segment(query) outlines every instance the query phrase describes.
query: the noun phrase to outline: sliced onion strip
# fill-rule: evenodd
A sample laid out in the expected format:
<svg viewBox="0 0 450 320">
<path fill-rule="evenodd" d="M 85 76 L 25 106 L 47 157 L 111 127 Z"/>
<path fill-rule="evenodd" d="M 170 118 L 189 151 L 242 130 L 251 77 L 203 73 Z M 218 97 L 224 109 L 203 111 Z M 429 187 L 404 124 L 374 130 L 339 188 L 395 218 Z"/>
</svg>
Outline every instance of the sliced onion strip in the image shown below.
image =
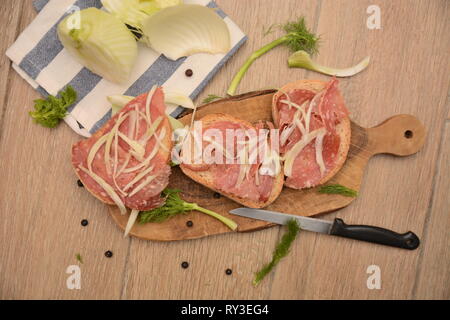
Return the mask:
<svg viewBox="0 0 450 320">
<path fill-rule="evenodd" d="M 124 238 L 125 237 L 128 235 L 136 221 L 137 218 L 140 211 L 138 210 L 133 209 L 131 212 L 129 217 L 127 223 L 124 234 Z"/>
<path fill-rule="evenodd" d="M 149 92 L 147 96 L 145 109 L 146 111 L 146 115 L 149 122 L 151 122 L 150 107 L 151 101 L 153 97 L 154 93 L 156 90 L 157 86 L 155 85 L 154 85 Z"/>
<path fill-rule="evenodd" d="M 131 197 L 141 190 L 150 183 L 157 177 L 155 176 L 149 176 L 131 192 L 128 196 L 129 197 Z"/>
<path fill-rule="evenodd" d="M 292 174 L 292 170 L 293 164 L 295 160 L 298 155 L 311 141 L 317 137 L 320 133 L 325 131 L 325 128 L 320 128 L 302 137 L 303 138 L 299 141 L 285 154 L 284 159 L 285 159 L 284 170 L 285 176 L 286 176 L 290 177 Z"/>
<path fill-rule="evenodd" d="M 152 166 L 150 166 L 150 167 L 140 173 L 129 183 L 124 187 L 124 191 L 126 191 L 130 188 L 136 183 L 146 176 L 146 175 L 152 171 L 154 167 Z"/>
<path fill-rule="evenodd" d="M 111 174 L 110 161 L 110 157 L 111 147 L 112 141 L 118 130 L 123 121 L 129 116 L 128 112 L 124 117 L 123 114 L 120 114 L 116 123 L 110 132 L 107 139 L 105 147 L 105 159 L 104 157 L 106 169 L 108 174 Z"/>
<path fill-rule="evenodd" d="M 79 168 L 80 169 L 88 175 L 102 187 L 105 191 L 111 198 L 113 201 L 118 207 L 122 215 L 126 213 L 126 209 L 122 201 L 115 191 L 113 187 L 111 186 L 99 176 L 80 165 Z"/>
<path fill-rule="evenodd" d="M 116 176 L 120 176 L 120 175 L 125 169 L 129 162 L 131 158 L 131 154 L 128 154 L 127 153 L 126 158 L 122 166 L 118 171 L 116 175 Z"/>
<path fill-rule="evenodd" d="M 123 170 L 123 173 L 128 173 L 133 172 L 147 166 L 157 153 L 159 149 L 155 147 L 151 152 L 147 158 L 142 162 L 140 164 L 133 167 L 127 168 Z"/>
<path fill-rule="evenodd" d="M 315 141 L 316 161 L 319 166 L 322 178 L 324 176 L 326 168 L 324 163 L 323 154 L 323 140 L 326 133 L 327 132 L 323 131 L 319 133 Z"/>
<path fill-rule="evenodd" d="M 145 148 L 140 144 L 136 141 L 129 138 L 124 134 L 122 132 L 118 131 L 118 136 L 124 141 L 133 149 L 135 153 L 141 157 L 145 154 Z"/>
<path fill-rule="evenodd" d="M 154 135 L 157 130 L 163 119 L 163 118 L 164 117 L 160 116 L 152 123 L 150 124 L 149 122 L 149 127 L 146 132 L 144 136 L 140 139 L 140 143 L 144 145 L 145 144 L 146 144 L 149 139 Z"/>
<path fill-rule="evenodd" d="M 164 139 L 166 134 L 166 129 L 167 128 L 163 127 L 159 136 L 155 132 L 154 136 L 159 146 L 160 147 L 165 151 L 170 153 L 170 150 L 163 144 L 162 139 Z"/>
<path fill-rule="evenodd" d="M 92 163 L 98 151 L 101 147 L 107 140 L 108 138 L 108 134 L 105 134 L 96 141 L 96 142 L 91 148 L 87 158 L 87 165 L 90 172 L 93 172 L 92 167 Z"/>
<path fill-rule="evenodd" d="M 306 132 L 309 133 L 310 131 L 310 122 L 312 111 L 312 110 L 319 99 L 323 96 L 324 92 L 325 91 L 321 91 L 314 96 L 309 105 L 309 106 L 305 120 L 305 124 Z"/>
</svg>

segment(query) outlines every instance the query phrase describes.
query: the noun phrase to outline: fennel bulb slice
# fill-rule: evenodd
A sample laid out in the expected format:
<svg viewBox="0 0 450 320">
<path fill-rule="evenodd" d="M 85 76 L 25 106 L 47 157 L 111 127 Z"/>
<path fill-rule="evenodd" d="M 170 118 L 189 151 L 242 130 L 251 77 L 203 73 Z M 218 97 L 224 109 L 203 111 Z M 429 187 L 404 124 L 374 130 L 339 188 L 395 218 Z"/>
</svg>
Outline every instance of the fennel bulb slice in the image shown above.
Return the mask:
<svg viewBox="0 0 450 320">
<path fill-rule="evenodd" d="M 123 23 L 112 15 L 96 8 L 89 8 L 77 12 L 67 17 L 59 23 L 57 30 L 58 36 L 66 50 L 71 54 L 84 66 L 93 72 L 112 82 L 119 83 L 125 82 L 129 76 L 136 60 L 138 51 L 137 44 L 133 35 Z M 78 18 L 79 24 L 74 23 Z"/>
<path fill-rule="evenodd" d="M 165 91 L 165 96 L 164 94 L 166 104 L 170 104 L 178 106 L 179 105 L 186 108 L 191 109 L 195 109 L 195 106 L 191 98 L 180 92 L 172 91 Z"/>
<path fill-rule="evenodd" d="M 143 20 L 164 8 L 181 4 L 183 0 L 101 0 L 102 4 L 106 9 L 109 12 L 126 24 L 138 30 L 137 33 L 142 28 L 142 24 Z"/>
<path fill-rule="evenodd" d="M 110 102 L 112 106 L 112 116 L 113 116 L 117 113 L 126 105 L 135 98 L 131 96 L 119 95 L 114 95 L 112 96 L 108 96 L 107 98 L 108 102 Z"/>
<path fill-rule="evenodd" d="M 172 60 L 176 60 L 182 57 L 201 52 L 215 54 L 228 52 L 231 46 L 230 33 L 226 24 L 212 9 L 199 5 L 189 4 L 183 4 L 166 8 L 145 19 L 143 23 L 142 31 L 151 48 Z"/>
<path fill-rule="evenodd" d="M 178 119 L 171 117 L 173 116 L 168 116 L 169 122 L 173 130 L 174 131 L 178 129 L 180 129 L 184 128 L 184 124 L 180 121 Z"/>
<path fill-rule="evenodd" d="M 124 237 L 128 237 L 127 236 L 131 230 L 136 221 L 140 211 L 139 210 L 135 210 L 133 209 L 130 214 L 127 224 L 125 228 L 124 235 Z"/>
<path fill-rule="evenodd" d="M 370 61 L 370 57 L 366 57 L 360 62 L 354 66 L 347 68 L 340 69 L 323 66 L 313 61 L 308 53 L 302 50 L 300 50 L 292 54 L 288 59 L 288 66 L 291 68 L 302 68 L 318 72 L 324 74 L 332 76 L 341 77 L 349 77 L 355 75 L 360 72 L 364 70 L 368 65 Z"/>
</svg>

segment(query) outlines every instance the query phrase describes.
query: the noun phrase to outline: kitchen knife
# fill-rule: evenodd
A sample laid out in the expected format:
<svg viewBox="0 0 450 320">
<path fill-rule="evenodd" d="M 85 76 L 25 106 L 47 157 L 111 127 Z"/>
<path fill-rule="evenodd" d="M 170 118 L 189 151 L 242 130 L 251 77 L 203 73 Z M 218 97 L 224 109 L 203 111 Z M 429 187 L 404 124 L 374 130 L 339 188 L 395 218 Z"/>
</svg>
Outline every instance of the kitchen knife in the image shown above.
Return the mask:
<svg viewBox="0 0 450 320">
<path fill-rule="evenodd" d="M 310 231 L 359 240 L 395 247 L 412 250 L 416 249 L 420 243 L 419 238 L 411 231 L 401 234 L 395 232 L 390 230 L 378 227 L 365 225 L 347 225 L 341 218 L 335 218 L 334 221 L 330 221 L 270 211 L 258 209 L 244 208 L 238 208 L 230 211 L 231 214 L 254 219 L 261 220 L 283 225 L 287 223 L 290 219 L 295 219 L 299 225 L 301 229 Z"/>
</svg>

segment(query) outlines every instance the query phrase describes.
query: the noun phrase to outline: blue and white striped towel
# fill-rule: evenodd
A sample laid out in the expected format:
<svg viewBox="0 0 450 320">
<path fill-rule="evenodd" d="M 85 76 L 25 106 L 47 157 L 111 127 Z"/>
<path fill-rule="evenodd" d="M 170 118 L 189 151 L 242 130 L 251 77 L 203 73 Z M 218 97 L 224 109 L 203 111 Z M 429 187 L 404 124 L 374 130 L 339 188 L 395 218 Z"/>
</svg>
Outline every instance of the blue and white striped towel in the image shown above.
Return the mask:
<svg viewBox="0 0 450 320">
<path fill-rule="evenodd" d="M 78 93 L 78 101 L 70 107 L 68 116 L 64 119 L 69 126 L 79 134 L 88 137 L 102 126 L 111 116 L 111 105 L 106 101 L 106 96 L 121 94 L 136 96 L 147 91 L 154 85 L 163 85 L 166 89 L 183 93 L 194 99 L 222 66 L 248 38 L 231 19 L 210 0 L 185 0 L 184 2 L 204 5 L 216 9 L 217 14 L 225 21 L 230 30 L 232 49 L 226 54 L 198 54 L 175 61 L 170 60 L 141 44 L 136 64 L 129 81 L 125 84 L 120 85 L 112 83 L 91 72 L 78 63 L 63 47 L 57 37 L 56 28 L 58 24 L 75 6 L 81 9 L 92 7 L 101 8 L 101 0 L 35 0 L 34 5 L 39 14 L 6 52 L 7 56 L 12 60 L 14 69 L 37 90 L 44 96 L 51 94 L 55 95 L 67 85 L 71 85 Z M 175 117 L 182 112 L 181 106 L 167 111 Z M 192 77 L 186 77 L 184 72 L 191 68 L 194 72 Z"/>
</svg>

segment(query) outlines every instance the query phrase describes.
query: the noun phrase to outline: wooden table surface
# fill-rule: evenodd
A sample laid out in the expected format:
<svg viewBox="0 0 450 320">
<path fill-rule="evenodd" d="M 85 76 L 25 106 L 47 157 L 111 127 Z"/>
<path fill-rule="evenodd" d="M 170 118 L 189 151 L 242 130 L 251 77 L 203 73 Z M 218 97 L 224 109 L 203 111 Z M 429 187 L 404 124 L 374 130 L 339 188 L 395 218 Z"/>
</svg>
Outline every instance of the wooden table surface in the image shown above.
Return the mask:
<svg viewBox="0 0 450 320">
<path fill-rule="evenodd" d="M 413 114 L 423 122 L 428 131 L 426 146 L 418 154 L 404 158 L 382 155 L 371 160 L 366 171 L 360 195 L 350 206 L 338 212 L 322 215 L 326 219 L 341 217 L 350 223 L 371 224 L 403 232 L 409 230 L 416 232 L 423 242 L 418 250 L 409 251 L 304 232 L 295 242 L 288 257 L 255 289 L 251 283 L 254 272 L 270 259 L 273 248 L 284 230 L 280 227 L 244 234 L 229 234 L 196 240 L 170 243 L 149 242 L 130 238 L 125 239 L 108 214 L 108 208 L 78 186 L 70 162 L 70 145 L 80 138 L 64 123 L 52 131 L 31 122 L 28 112 L 39 95 L 13 70 L 4 52 L 36 15 L 29 0 L 2 0 L 0 6 L 0 183 L 0 299 L 322 299 L 450 299 L 450 214 L 449 210 L 450 144 L 449 84 L 450 58 L 450 2 L 443 0 L 422 1 L 342 0 L 297 1 L 293 0 L 218 0 L 218 5 L 235 20 L 249 36 L 249 40 L 204 90 L 197 101 L 212 93 L 223 95 L 234 73 L 252 51 L 276 37 L 281 31 L 263 37 L 264 27 L 304 15 L 312 29 L 323 37 L 318 62 L 333 66 L 349 66 L 369 54 L 372 58 L 369 68 L 359 75 L 341 81 L 341 87 L 354 120 L 364 126 L 374 126 L 393 115 L 402 113 Z M 240 92 L 281 85 L 292 80 L 326 78 L 315 73 L 286 67 L 287 49 L 277 48 L 255 63 L 241 83 Z M 66 285 L 68 265 L 81 265 L 81 290 L 69 290 Z M 367 9 L 373 3 L 381 8 L 381 29 L 370 30 L 366 27 Z M 379 266 L 381 273 L 381 289 L 367 289 L 367 268 L 371 265 Z M 181 261 L 189 261 L 189 269 L 180 268 Z M 106 258 L 104 254 L 108 249 L 113 252 L 113 258 Z M 81 219 L 89 219 L 87 228 L 80 225 Z M 78 252 L 83 258 L 82 265 L 74 258 Z M 233 270 L 232 276 L 224 274 L 227 267 Z"/>
</svg>

